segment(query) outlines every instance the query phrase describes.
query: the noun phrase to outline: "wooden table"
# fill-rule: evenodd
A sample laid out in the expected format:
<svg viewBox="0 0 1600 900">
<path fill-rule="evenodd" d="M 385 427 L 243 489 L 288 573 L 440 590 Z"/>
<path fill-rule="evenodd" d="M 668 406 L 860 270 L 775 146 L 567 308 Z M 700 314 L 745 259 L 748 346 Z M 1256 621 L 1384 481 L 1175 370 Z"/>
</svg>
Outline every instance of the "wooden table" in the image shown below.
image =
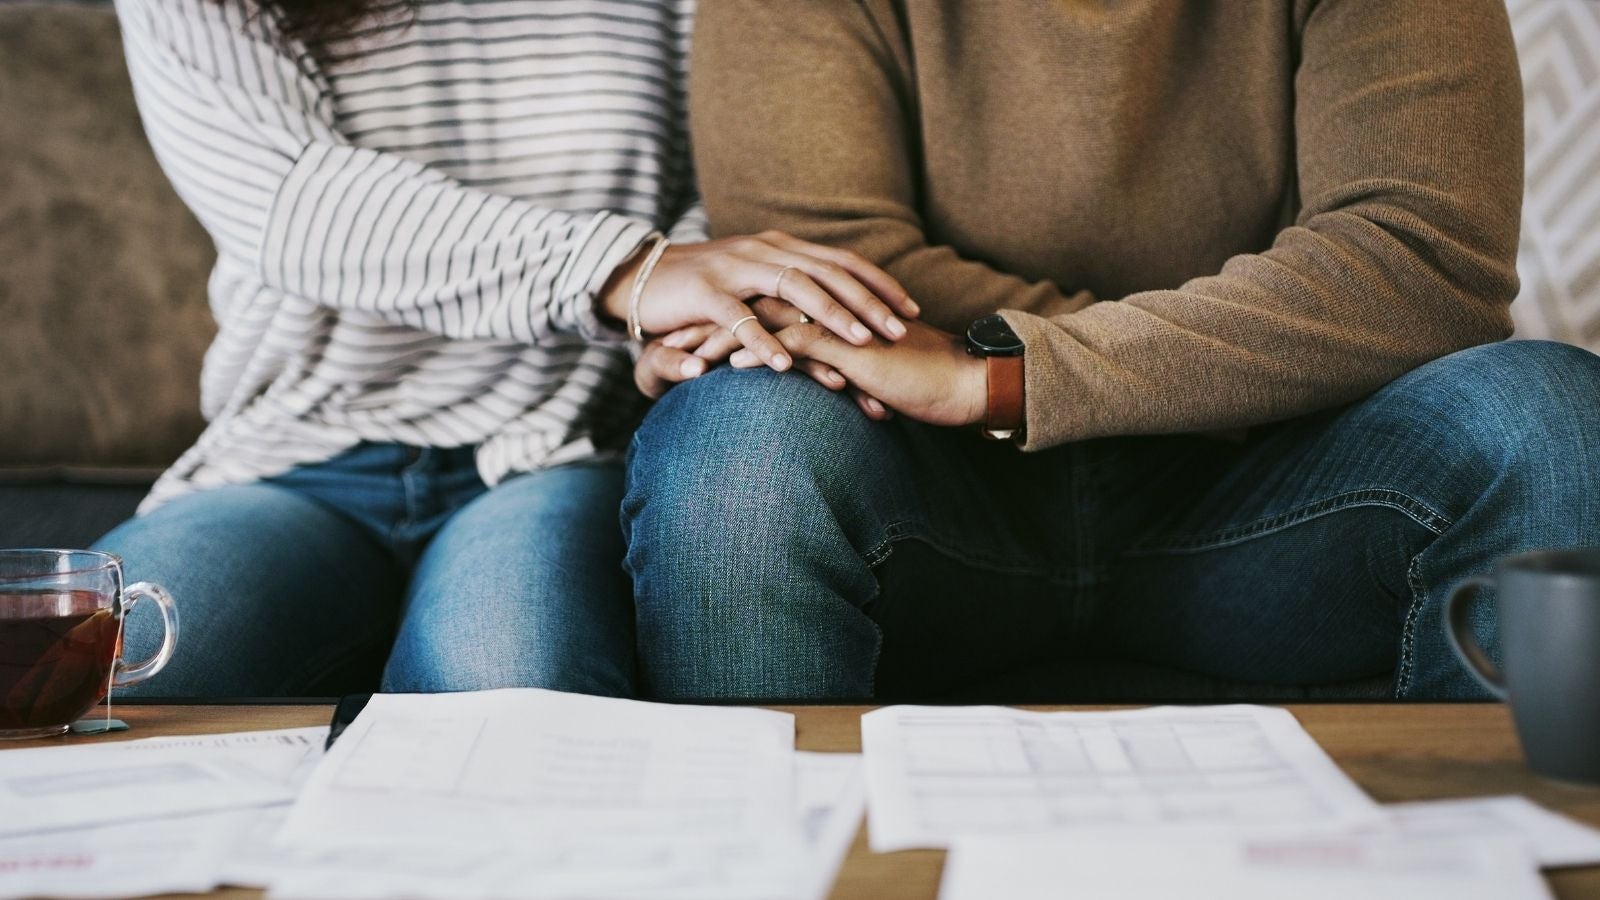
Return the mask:
<svg viewBox="0 0 1600 900">
<path fill-rule="evenodd" d="M 1517 793 L 1600 827 L 1600 789 L 1554 783 L 1532 775 L 1525 767 L 1506 709 L 1498 705 L 1297 705 L 1289 707 L 1312 736 L 1372 797 L 1381 802 Z M 41 746 L 170 735 L 270 729 L 325 724 L 331 712 L 327 706 L 119 706 L 114 713 L 133 727 L 121 735 L 18 743 L 12 746 Z M 926 850 L 874 855 L 868 851 L 862 830 L 835 886 L 834 898 L 935 898 L 944 853 Z M 858 718 L 869 707 L 779 707 L 797 716 L 797 748 L 818 751 L 860 751 Z M 1600 898 L 1600 867 L 1551 873 L 1548 880 L 1559 898 Z M 217 895 L 231 897 L 258 896 L 256 891 L 228 890 Z"/>
</svg>

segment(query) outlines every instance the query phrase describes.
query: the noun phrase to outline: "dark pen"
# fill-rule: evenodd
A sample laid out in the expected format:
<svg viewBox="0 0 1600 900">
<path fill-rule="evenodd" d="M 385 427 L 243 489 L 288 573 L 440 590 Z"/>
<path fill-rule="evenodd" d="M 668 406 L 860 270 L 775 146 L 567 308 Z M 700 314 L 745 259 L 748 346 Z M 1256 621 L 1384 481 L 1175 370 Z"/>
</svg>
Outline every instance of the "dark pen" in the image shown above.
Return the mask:
<svg viewBox="0 0 1600 900">
<path fill-rule="evenodd" d="M 330 749 L 338 738 L 355 719 L 371 699 L 372 694 L 350 694 L 342 697 L 336 706 L 330 724 L 330 729 L 325 745 L 325 750 Z"/>
</svg>

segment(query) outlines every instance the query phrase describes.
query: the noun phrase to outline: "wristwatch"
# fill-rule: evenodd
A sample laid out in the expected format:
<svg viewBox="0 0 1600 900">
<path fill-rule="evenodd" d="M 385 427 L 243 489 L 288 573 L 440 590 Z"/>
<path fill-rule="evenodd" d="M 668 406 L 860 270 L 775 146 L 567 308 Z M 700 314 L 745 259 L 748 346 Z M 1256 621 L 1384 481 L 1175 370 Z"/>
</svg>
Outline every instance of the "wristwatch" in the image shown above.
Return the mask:
<svg viewBox="0 0 1600 900">
<path fill-rule="evenodd" d="M 1025 345 L 1002 316 L 995 314 L 976 319 L 968 328 L 966 338 L 967 353 L 987 360 L 987 413 L 982 433 L 987 439 L 1008 440 L 1021 433 L 1025 424 L 1024 366 Z"/>
</svg>

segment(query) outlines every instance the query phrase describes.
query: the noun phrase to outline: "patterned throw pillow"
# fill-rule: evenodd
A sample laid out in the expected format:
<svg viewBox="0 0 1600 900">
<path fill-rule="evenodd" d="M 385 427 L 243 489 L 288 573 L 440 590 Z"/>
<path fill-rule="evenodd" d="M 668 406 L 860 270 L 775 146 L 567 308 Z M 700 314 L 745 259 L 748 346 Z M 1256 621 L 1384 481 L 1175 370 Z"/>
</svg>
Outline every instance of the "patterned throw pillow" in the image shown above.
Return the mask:
<svg viewBox="0 0 1600 900">
<path fill-rule="evenodd" d="M 1600 351 L 1600 0 L 1509 0 L 1508 4 L 1523 71 L 1526 108 L 1526 189 L 1519 266 L 1523 289 L 1512 307 L 1518 337 L 1555 339 Z"/>
</svg>

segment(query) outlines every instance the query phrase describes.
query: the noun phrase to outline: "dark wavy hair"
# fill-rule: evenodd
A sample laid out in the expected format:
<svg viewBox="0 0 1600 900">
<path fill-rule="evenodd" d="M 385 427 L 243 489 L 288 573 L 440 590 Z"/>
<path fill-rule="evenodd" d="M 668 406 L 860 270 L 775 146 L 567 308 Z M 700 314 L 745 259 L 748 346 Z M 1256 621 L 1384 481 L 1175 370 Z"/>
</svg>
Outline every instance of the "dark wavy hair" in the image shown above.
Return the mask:
<svg viewBox="0 0 1600 900">
<path fill-rule="evenodd" d="M 372 20 L 394 16 L 408 18 L 414 13 L 417 0 L 257 0 L 261 11 L 276 23 L 280 36 L 285 44 L 299 43 L 314 51 L 348 35 Z"/>
</svg>

